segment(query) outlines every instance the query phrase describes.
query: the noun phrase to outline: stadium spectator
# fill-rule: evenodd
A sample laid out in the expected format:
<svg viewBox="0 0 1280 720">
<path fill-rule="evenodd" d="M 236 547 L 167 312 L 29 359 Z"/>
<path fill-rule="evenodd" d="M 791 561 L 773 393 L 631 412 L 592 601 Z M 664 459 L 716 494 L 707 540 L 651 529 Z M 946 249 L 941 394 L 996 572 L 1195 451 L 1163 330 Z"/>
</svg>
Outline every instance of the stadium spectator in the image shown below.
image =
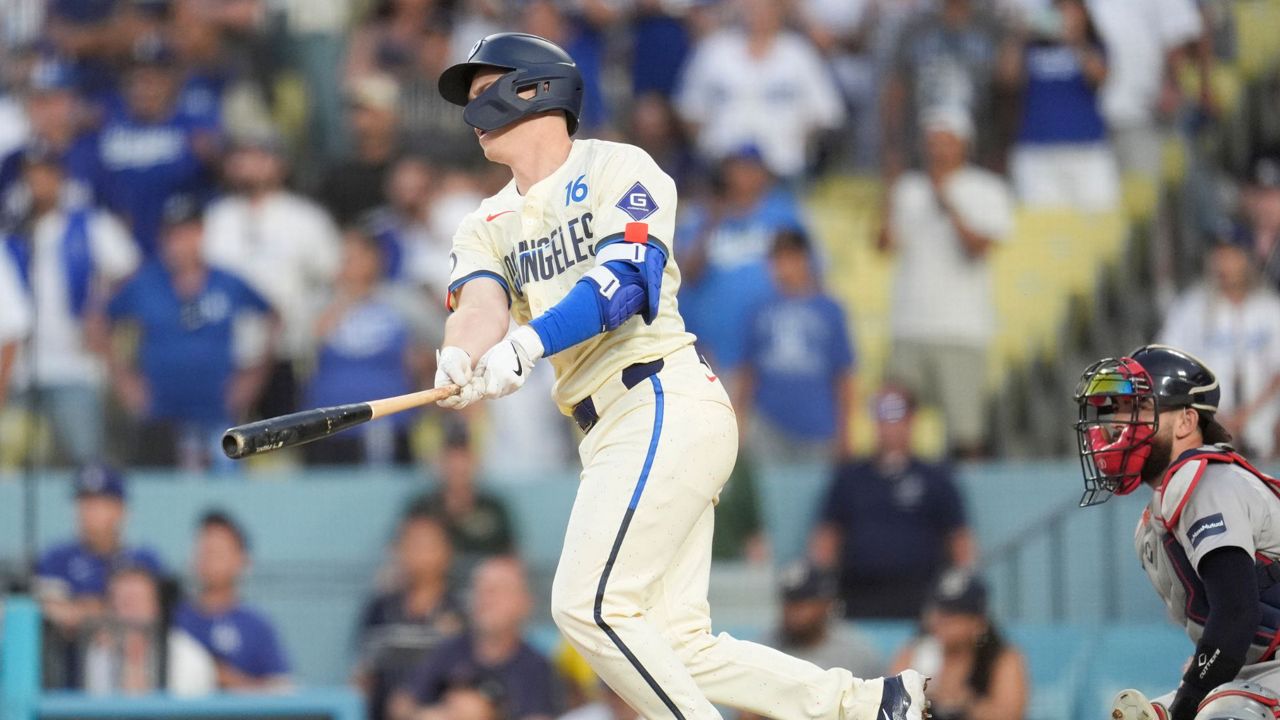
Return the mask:
<svg viewBox="0 0 1280 720">
<path fill-rule="evenodd" d="M 238 275 L 270 302 L 282 319 L 282 337 L 276 348 L 271 375 L 255 413 L 265 418 L 296 411 L 298 396 L 295 366 L 309 360 L 313 351 L 315 297 L 330 286 L 339 268 L 340 235 L 327 213 L 310 200 L 285 188 L 286 168 L 278 138 L 271 135 L 239 136 L 225 162 L 224 174 L 231 193 L 212 203 L 206 210 L 204 251 L 210 264 Z M 249 326 L 241 337 L 245 356 L 252 357 L 261 353 L 265 344 L 265 328 Z"/>
<path fill-rule="evenodd" d="M 553 0 L 527 0 L 522 6 L 520 14 L 520 26 L 522 30 L 547 39 L 565 49 L 573 59 L 582 77 L 584 90 L 579 121 L 583 133 L 595 136 L 608 131 L 613 117 L 607 103 L 610 95 L 604 91 L 605 35 L 609 27 L 618 21 L 620 14 L 618 4 L 604 0 L 574 0 L 566 3 Z"/>
<path fill-rule="evenodd" d="M 814 253 L 806 234 L 786 228 L 776 235 L 770 253 L 770 266 L 777 291 L 754 309 L 747 322 L 746 357 L 738 377 L 739 387 L 734 404 L 746 443 L 759 461 L 819 463 L 848 456 L 851 450 L 848 422 L 853 406 L 855 357 L 844 313 L 837 301 L 825 293 L 816 272 Z M 807 398 L 805 403 L 795 403 L 796 396 Z"/>
<path fill-rule="evenodd" d="M 443 99 L 438 90 L 437 81 L 442 72 L 456 59 L 457 51 L 464 49 L 453 45 L 453 28 L 449 23 L 440 22 L 430 25 L 415 57 L 416 71 L 401 79 L 401 97 L 399 111 L 405 152 L 422 157 L 441 170 L 475 170 L 486 164 L 481 148 L 474 140 L 474 131 L 462 119 L 462 108 Z"/>
<path fill-rule="evenodd" d="M 391 280 L 409 280 L 426 288 L 430 297 L 442 297 L 447 290 L 450 246 L 432 233 L 430 219 L 435 180 L 431 168 L 421 158 L 407 157 L 396 163 L 388 177 L 387 204 L 370 212 L 360 224 L 378 240 L 381 247 L 385 277 Z"/>
<path fill-rule="evenodd" d="M 249 542 L 241 527 L 228 515 L 220 511 L 210 511 L 200 518 L 193 561 L 196 590 L 192 598 L 179 604 L 174 615 L 174 624 L 192 636 L 211 653 L 216 662 L 218 687 L 223 690 L 249 691 L 278 689 L 289 685 L 289 667 L 274 627 L 264 615 L 243 603 L 240 597 L 240 583 L 249 561 Z"/>
<path fill-rule="evenodd" d="M 459 676 L 450 678 L 446 687 L 443 691 L 438 713 L 439 720 L 504 720 L 509 716 L 507 710 L 508 700 L 506 691 L 500 679 L 488 673 L 481 673 L 473 677 Z M 423 714 L 430 717 L 436 717 L 435 711 L 428 711 Z"/>
<path fill-rule="evenodd" d="M 366 232 L 352 228 L 345 233 L 342 260 L 333 291 L 320 312 L 313 332 L 319 347 L 306 393 L 308 407 L 324 407 L 404 394 L 419 386 L 428 364 L 430 340 L 421 325 L 420 298 L 383 282 L 384 262 L 383 246 Z M 409 429 L 417 413 L 408 412 L 365 424 L 353 431 L 305 447 L 308 461 L 319 464 L 404 464 L 411 461 Z"/>
<path fill-rule="evenodd" d="M 125 83 L 123 102 L 113 101 L 106 121 L 98 137 L 98 149 L 102 178 L 99 190 L 102 201 L 128 223 L 137 242 L 147 255 L 155 254 L 164 205 L 171 196 L 184 194 L 207 200 L 213 190 L 213 174 L 210 165 L 216 157 L 219 141 L 216 127 L 208 114 L 192 115 L 179 105 L 181 77 L 172 48 L 158 37 L 145 37 L 135 45 Z"/>
<path fill-rule="evenodd" d="M 1050 8 L 1035 16 L 1031 31 L 1020 50 L 1019 68 L 1023 89 L 1021 118 L 1010 165 L 1012 183 L 1022 203 L 1029 206 L 1071 207 L 1088 213 L 1115 209 L 1120 199 L 1119 172 L 1099 107 L 1098 89 L 1107 76 L 1107 61 L 1102 42 L 1082 0 L 1056 0 Z"/>
<path fill-rule="evenodd" d="M 387 74 L 373 74 L 354 79 L 350 84 L 347 95 L 348 121 L 354 146 L 354 155 L 331 166 L 325 171 L 317 198 L 342 226 L 353 223 L 364 213 L 385 203 L 386 178 L 400 150 L 398 111 L 401 91 L 396 80 Z"/>
<path fill-rule="evenodd" d="M 409 78 L 414 74 L 419 52 L 431 33 L 445 19 L 435 0 L 384 0 L 375 4 L 371 17 L 364 22 L 350 35 L 344 72 L 344 80 L 349 83 L 371 75 L 384 74 Z"/>
<path fill-rule="evenodd" d="M 690 129 L 701 157 L 714 164 L 746 145 L 759 146 L 765 165 L 776 175 L 789 181 L 801 178 L 807 169 L 809 148 L 819 134 L 839 128 L 845 116 L 841 96 L 823 60 L 806 38 L 785 28 L 786 5 L 775 0 L 739 0 L 744 22 L 742 27 L 726 28 L 696 42 L 676 96 L 676 108 Z"/>
<path fill-rule="evenodd" d="M 495 678 L 505 692 L 508 720 L 541 720 L 555 717 L 558 705 L 554 672 L 547 660 L 523 640 L 524 626 L 533 605 L 520 561 L 510 557 L 496 557 L 487 560 L 474 570 L 470 605 L 472 626 L 468 634 L 442 643 L 416 670 L 411 680 L 391 699 L 391 717 L 397 720 L 427 720 L 447 716 L 445 700 L 447 688 L 482 677 Z"/>
<path fill-rule="evenodd" d="M 903 174 L 891 188 L 887 206 L 887 232 L 881 236 L 882 249 L 894 249 L 899 254 L 890 313 L 891 350 L 888 376 L 908 386 L 921 401 L 942 406 L 950 450 L 966 456 L 978 456 L 984 451 L 986 409 L 980 389 L 987 370 L 987 349 L 996 327 L 989 252 L 1008 237 L 1013 228 L 1013 203 L 1008 186 L 1000 177 L 967 162 L 967 149 L 973 134 L 973 123 L 963 108 L 941 107 L 927 111 L 921 121 L 927 142 L 927 170 Z"/>
<path fill-rule="evenodd" d="M 30 307 L 15 269 L 7 254 L 0 254 L 0 412 L 4 411 L 14 368 L 19 352 L 31 329 Z"/>
<path fill-rule="evenodd" d="M 988 614 L 986 587 L 979 577 L 962 570 L 953 570 L 941 577 L 922 620 L 923 633 L 900 652 L 894 663 L 893 673 L 911 666 L 933 678 L 927 690 L 932 706 L 932 718 L 938 720 L 1024 720 L 1030 693 L 1030 683 L 1023 655 L 1003 637 Z"/>
<path fill-rule="evenodd" d="M 880 20 L 882 0 L 804 0 L 798 4 L 800 23 L 809 39 L 828 61 L 847 110 L 845 121 L 838 136 L 846 167 L 870 168 L 878 162 L 876 147 L 879 85 L 873 47 L 874 31 Z"/>
<path fill-rule="evenodd" d="M 113 60 L 122 53 L 126 53 L 132 38 L 118 22 L 125 3 L 118 0 L 57 0 L 45 3 L 45 25 L 40 37 L 50 43 L 58 56 L 69 58 L 74 64 L 77 76 L 77 84 L 82 93 L 96 100 L 104 98 L 114 87 Z"/>
<path fill-rule="evenodd" d="M 1242 184 L 1242 196 L 1243 234 L 1248 238 L 1257 261 L 1261 264 L 1265 279 L 1273 288 L 1280 289 L 1280 147 L 1256 151 L 1250 161 L 1246 176 Z"/>
<path fill-rule="evenodd" d="M 687 326 L 701 341 L 700 350 L 709 355 L 713 365 L 726 374 L 743 362 L 746 352 L 745 343 L 748 313 L 774 291 L 769 273 L 768 256 L 773 239 L 779 230 L 802 228 L 801 210 L 795 198 L 780 186 L 765 166 L 758 147 L 750 146 L 741 148 L 720 163 L 717 192 L 704 206 L 693 208 L 678 235 L 689 240 L 676 247 L 683 276 L 679 304 Z"/>
<path fill-rule="evenodd" d="M 1009 124 L 997 112 L 1010 104 L 995 102 L 1002 89 L 1011 83 L 1016 67 L 1016 40 L 989 4 L 979 0 L 944 0 L 916 13 L 900 30 L 886 75 L 882 105 L 882 168 L 888 181 L 893 181 L 899 173 L 928 163 L 924 139 L 914 131 L 922 126 L 922 118 L 932 108 L 944 106 L 962 109 L 971 116 L 980 133 L 975 137 L 973 158 L 987 168 L 1001 168 L 1005 149 L 1002 125 Z"/>
<path fill-rule="evenodd" d="M 705 181 L 705 174 L 688 146 L 683 130 L 669 99 L 655 92 L 635 97 L 631 105 L 628 133 L 629 140 L 644 150 L 652 157 L 662 170 L 672 177 L 680 191 L 699 194 Z"/>
<path fill-rule="evenodd" d="M 1276 453 L 1276 434 L 1280 411 L 1277 395 L 1280 391 L 1280 294 L 1261 283 L 1247 248 L 1235 242 L 1220 242 L 1209 253 L 1205 281 L 1185 291 L 1170 307 L 1158 337 L 1160 342 L 1178 347 L 1216 368 L 1222 389 L 1218 420 L 1247 452 L 1268 458 Z"/>
<path fill-rule="evenodd" d="M 86 331 L 86 321 L 92 318 L 111 289 L 134 271 L 139 262 L 139 251 L 119 222 L 107 213 L 87 207 L 64 205 L 65 174 L 60 155 L 34 147 L 24 158 L 23 183 L 31 198 L 30 213 L 5 237 L 5 247 L 20 276 L 32 309 L 33 325 L 31 341 L 14 376 L 19 391 L 14 399 L 29 409 L 47 417 L 66 456 L 78 465 L 101 458 L 103 449 L 102 396 L 104 369 L 100 358 L 92 351 Z"/>
<path fill-rule="evenodd" d="M 465 612 L 449 582 L 452 548 L 444 525 L 436 515 L 412 509 L 400 520 L 395 547 L 395 589 L 372 598 L 366 605 L 359 622 L 358 648 L 359 658 L 353 679 L 365 696 L 370 718 L 377 720 L 386 717 L 386 704 L 391 692 L 408 680 L 409 673 L 442 642 L 464 631 L 466 622 Z"/>
<path fill-rule="evenodd" d="M 1118 3 L 1101 0 L 1088 0 L 1088 11 L 1104 43 L 1109 71 L 1100 92 L 1101 112 L 1107 122 L 1120 170 L 1126 175 L 1133 174 L 1155 183 L 1160 173 L 1163 136 L 1160 121 L 1175 110 L 1180 98 L 1175 79 L 1187 57 L 1186 46 L 1202 38 L 1203 24 L 1199 8 L 1193 0 L 1140 0 Z"/>
<path fill-rule="evenodd" d="M 75 93 L 73 71 L 67 63 L 51 58 L 38 58 L 31 66 L 23 99 L 25 116 L 30 127 L 30 137 L 0 160 L 0 222 L 18 221 L 30 212 L 31 197 L 22 181 L 25 158 L 34 150 L 57 154 L 67 179 L 62 190 L 64 202 L 72 206 L 85 205 L 92 201 L 98 173 L 98 160 L 95 139 L 83 128 L 82 109 Z"/>
<path fill-rule="evenodd" d="M 179 697 L 188 697 L 208 694 L 216 689 L 216 669 L 212 656 L 193 638 L 183 630 L 169 626 L 163 588 L 160 581 L 144 568 L 126 566 L 113 573 L 108 583 L 105 614 L 92 632 L 85 651 L 83 688 L 90 694 L 143 694 L 162 690 Z"/>
<path fill-rule="evenodd" d="M 234 325 L 248 315 L 265 316 L 273 328 L 279 325 L 267 301 L 236 275 L 207 265 L 202 253 L 204 234 L 203 208 L 191 198 L 174 195 L 166 205 L 158 255 L 123 286 L 106 307 L 111 327 L 127 324 L 139 331 L 135 363 L 121 351 L 121 344 L 105 341 L 98 343 L 108 349 L 114 389 L 124 408 L 141 423 L 134 462 L 144 465 L 175 466 L 189 470 L 233 467 L 221 451 L 220 438 L 226 427 L 243 420 L 264 386 L 270 367 L 265 355 L 239 362 L 234 347 Z"/>
<path fill-rule="evenodd" d="M 947 467 L 926 462 L 912 454 L 911 443 L 915 406 L 910 393 L 890 386 L 873 397 L 872 415 L 876 422 L 875 456 L 843 462 L 836 468 L 810 542 L 810 555 L 816 566 L 837 570 L 840 576 L 840 592 L 847 618 L 916 618 L 940 572 L 951 566 L 969 567 L 975 560 L 975 544 L 966 523 L 963 500 Z"/>
<path fill-rule="evenodd" d="M 800 560 L 783 569 L 779 587 L 782 600 L 781 621 L 768 645 L 824 668 L 844 668 L 859 677 L 877 677 L 883 674 L 884 664 L 866 638 L 850 624 L 839 622 L 836 616 L 838 581 L 835 573 Z"/>
<path fill-rule="evenodd" d="M 262 71 L 261 36 L 253 8 L 260 0 L 238 0 L 234 2 L 205 5 L 183 2 L 146 5 L 168 23 L 167 28 L 178 62 L 186 70 L 179 101 L 182 113 L 202 119 L 202 123 L 232 135 L 259 130 L 272 122 L 265 96 L 270 91 L 254 73 Z M 249 17 L 243 17 L 246 6 Z"/>
<path fill-rule="evenodd" d="M 305 84 L 307 101 L 306 147 L 318 154 L 316 159 L 340 156 L 343 143 L 342 118 L 342 86 L 334 81 L 334 69 L 341 66 L 346 50 L 349 21 L 357 3 L 353 0 L 334 0 L 317 4 L 311 0 L 283 0 L 273 5 L 282 11 L 286 42 L 285 49 L 293 67 L 300 73 Z M 307 158 L 298 158 L 300 165 Z"/>
<path fill-rule="evenodd" d="M 80 467 L 73 478 L 78 534 L 77 539 L 55 545 L 42 554 L 36 566 L 36 591 L 43 615 L 58 631 L 58 637 L 51 639 L 65 643 L 66 655 L 63 678 L 46 678 L 54 686 L 73 684 L 80 674 L 73 643 L 80 639 L 82 631 L 102 615 L 108 580 L 116 570 L 126 567 L 143 568 L 159 578 L 165 571 L 157 553 L 144 546 L 129 546 L 124 543 L 126 480 L 118 471 L 100 463 Z"/>
<path fill-rule="evenodd" d="M 637 101 L 649 95 L 668 101 L 676 89 L 681 69 L 685 66 L 690 52 L 692 39 L 684 17 L 689 8 L 686 3 L 663 0 L 635 0 L 631 5 L 632 14 L 629 20 L 632 34 L 632 48 L 630 66 L 631 94 Z"/>
<path fill-rule="evenodd" d="M 483 558 L 513 552 L 514 539 L 508 512 L 501 499 L 476 487 L 477 459 L 468 428 L 459 422 L 448 425 L 437 469 L 439 489 L 412 502 L 412 511 L 431 513 L 441 518 L 447 528 L 452 545 L 458 554 L 461 568 L 468 570 Z"/>
</svg>

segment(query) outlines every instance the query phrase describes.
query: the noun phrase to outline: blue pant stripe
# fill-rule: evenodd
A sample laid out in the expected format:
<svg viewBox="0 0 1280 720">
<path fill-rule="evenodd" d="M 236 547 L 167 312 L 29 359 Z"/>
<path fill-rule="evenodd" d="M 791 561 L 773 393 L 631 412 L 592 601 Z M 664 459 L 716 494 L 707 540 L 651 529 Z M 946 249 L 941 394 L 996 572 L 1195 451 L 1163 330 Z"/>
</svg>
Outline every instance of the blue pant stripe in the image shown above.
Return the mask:
<svg viewBox="0 0 1280 720">
<path fill-rule="evenodd" d="M 628 528 L 634 515 L 649 474 L 660 438 L 664 411 L 664 392 L 656 374 L 650 377 L 654 391 L 655 399 L 654 423 L 648 451 L 636 486 L 616 536 L 598 585 L 594 606 L 594 620 L 631 664 L 677 720 L 684 720 L 684 716 L 668 695 L 625 643 L 603 618 L 602 608 L 606 586 Z"/>
</svg>

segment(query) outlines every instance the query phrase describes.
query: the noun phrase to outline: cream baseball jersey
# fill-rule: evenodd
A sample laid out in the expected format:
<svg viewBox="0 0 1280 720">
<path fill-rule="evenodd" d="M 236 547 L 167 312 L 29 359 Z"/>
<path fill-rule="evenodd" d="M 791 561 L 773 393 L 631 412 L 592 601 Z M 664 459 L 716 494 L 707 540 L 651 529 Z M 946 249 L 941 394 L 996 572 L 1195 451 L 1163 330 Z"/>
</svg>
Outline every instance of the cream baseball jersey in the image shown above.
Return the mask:
<svg viewBox="0 0 1280 720">
<path fill-rule="evenodd" d="M 693 343 L 695 337 L 686 331 L 675 301 L 681 278 L 673 253 L 677 195 L 674 183 L 643 150 L 631 145 L 590 139 L 574 141 L 567 159 L 558 170 L 519 195 L 514 180 L 463 220 L 454 236 L 448 304 L 452 309 L 465 283 L 480 276 L 497 280 L 507 293 L 513 318 L 523 325 L 558 303 L 586 273 L 595 267 L 597 250 L 616 242 L 645 241 L 661 249 L 668 257 L 662 280 L 657 314 L 649 325 L 637 314 L 618 327 L 549 357 L 557 376 L 553 395 L 562 412 L 569 414 L 578 402 L 595 392 L 606 380 L 631 364 L 658 359 Z"/>
</svg>

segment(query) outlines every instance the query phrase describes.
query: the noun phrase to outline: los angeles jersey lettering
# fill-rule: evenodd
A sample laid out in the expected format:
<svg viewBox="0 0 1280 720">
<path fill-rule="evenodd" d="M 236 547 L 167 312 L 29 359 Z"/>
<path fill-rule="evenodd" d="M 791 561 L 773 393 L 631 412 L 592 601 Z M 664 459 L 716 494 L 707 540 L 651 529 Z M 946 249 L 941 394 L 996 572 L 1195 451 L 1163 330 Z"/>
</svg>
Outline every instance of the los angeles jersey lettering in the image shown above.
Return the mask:
<svg viewBox="0 0 1280 720">
<path fill-rule="evenodd" d="M 508 292 L 513 317 L 523 325 L 560 301 L 583 275 L 594 267 L 597 248 L 624 239 L 627 224 L 642 221 L 648 225 L 648 241 L 665 250 L 668 256 L 657 317 L 649 325 L 636 315 L 620 326 L 549 358 L 558 376 L 553 397 L 567 415 L 575 404 L 596 391 L 606 380 L 630 364 L 654 360 L 693 343 L 694 336 L 686 332 L 675 301 L 681 280 L 673 249 L 677 196 L 674 183 L 643 150 L 630 145 L 590 139 L 574 141 L 568 159 L 558 170 L 520 196 L 513 181 L 461 222 L 453 241 L 450 305 L 456 307 L 456 295 L 467 282 L 481 276 L 499 280 Z"/>
</svg>

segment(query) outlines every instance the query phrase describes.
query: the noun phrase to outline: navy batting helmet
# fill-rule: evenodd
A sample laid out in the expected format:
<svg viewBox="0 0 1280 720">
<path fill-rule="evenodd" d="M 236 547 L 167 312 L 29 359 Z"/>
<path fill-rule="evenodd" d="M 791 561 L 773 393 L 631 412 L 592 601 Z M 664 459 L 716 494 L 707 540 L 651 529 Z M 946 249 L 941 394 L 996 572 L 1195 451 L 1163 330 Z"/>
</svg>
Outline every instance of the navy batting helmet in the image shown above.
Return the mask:
<svg viewBox="0 0 1280 720">
<path fill-rule="evenodd" d="M 454 104 L 465 107 L 464 120 L 473 127 L 486 131 L 492 131 L 534 114 L 555 110 L 565 111 L 569 134 L 576 132 L 583 99 L 583 80 L 573 60 L 563 49 L 546 39 L 526 33 L 496 33 L 483 38 L 472 48 L 467 61 L 451 66 L 442 73 L 438 82 L 438 89 L 443 98 Z M 510 70 L 473 100 L 468 97 L 472 80 L 479 71 L 493 68 Z M 528 100 L 518 94 L 531 89 L 536 93 Z"/>
</svg>

